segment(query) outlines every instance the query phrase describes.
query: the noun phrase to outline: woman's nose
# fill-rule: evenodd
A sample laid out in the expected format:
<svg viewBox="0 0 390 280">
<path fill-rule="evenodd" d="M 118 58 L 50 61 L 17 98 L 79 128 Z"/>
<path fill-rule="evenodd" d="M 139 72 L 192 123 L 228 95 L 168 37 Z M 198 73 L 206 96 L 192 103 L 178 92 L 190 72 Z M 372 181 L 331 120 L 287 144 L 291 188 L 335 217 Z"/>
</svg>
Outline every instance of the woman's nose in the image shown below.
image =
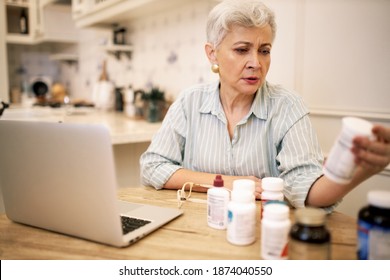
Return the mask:
<svg viewBox="0 0 390 280">
<path fill-rule="evenodd" d="M 247 65 L 248 68 L 256 69 L 260 67 L 261 67 L 259 55 L 257 52 L 255 54 L 251 54 L 248 58 Z"/>
</svg>

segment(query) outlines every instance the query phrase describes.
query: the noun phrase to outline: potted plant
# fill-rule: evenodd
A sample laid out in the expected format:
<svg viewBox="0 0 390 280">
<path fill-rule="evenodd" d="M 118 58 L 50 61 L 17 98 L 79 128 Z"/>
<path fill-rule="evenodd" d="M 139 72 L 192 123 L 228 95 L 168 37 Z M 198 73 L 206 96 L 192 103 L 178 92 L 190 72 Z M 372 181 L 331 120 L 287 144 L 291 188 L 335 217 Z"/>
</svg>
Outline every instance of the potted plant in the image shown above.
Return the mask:
<svg viewBox="0 0 390 280">
<path fill-rule="evenodd" d="M 150 91 L 145 92 L 143 95 L 143 99 L 145 102 L 145 118 L 150 122 L 157 122 L 163 119 L 163 113 L 165 109 L 165 93 L 158 88 L 156 87 L 152 87 Z"/>
</svg>

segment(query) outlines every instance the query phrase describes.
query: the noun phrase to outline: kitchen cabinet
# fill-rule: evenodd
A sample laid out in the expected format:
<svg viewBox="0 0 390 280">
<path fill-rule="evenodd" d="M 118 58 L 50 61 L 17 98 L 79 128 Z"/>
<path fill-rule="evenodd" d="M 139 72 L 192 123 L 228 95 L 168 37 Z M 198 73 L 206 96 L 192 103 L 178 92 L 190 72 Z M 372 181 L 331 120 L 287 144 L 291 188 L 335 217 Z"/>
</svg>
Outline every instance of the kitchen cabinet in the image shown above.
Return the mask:
<svg viewBox="0 0 390 280">
<path fill-rule="evenodd" d="M 128 21 L 140 17 L 156 13 L 165 10 L 169 10 L 180 4 L 191 1 L 192 0 L 76 0 L 72 2 L 72 13 L 77 27 L 90 27 L 99 26 L 112 27 L 113 24 Z"/>
<path fill-rule="evenodd" d="M 4 2 L 6 14 L 6 42 L 13 44 L 36 44 L 44 42 L 53 42 L 76 43 L 78 40 L 78 32 L 72 19 L 72 9 L 70 3 L 60 1 L 46 0 L 37 1 L 29 0 L 8 0 Z M 27 18 L 27 32 L 23 32 L 20 26 L 20 19 L 22 14 L 25 14 Z"/>
<path fill-rule="evenodd" d="M 6 18 L 6 43 L 28 44 L 32 44 L 34 42 L 34 38 L 38 35 L 37 32 L 39 24 L 38 19 L 38 8 L 37 1 L 20 0 L 18 1 L 8 0 L 4 3 Z M 28 20 L 25 24 L 27 25 L 27 32 L 22 32 L 20 25 L 20 19 L 24 12 Z"/>
</svg>

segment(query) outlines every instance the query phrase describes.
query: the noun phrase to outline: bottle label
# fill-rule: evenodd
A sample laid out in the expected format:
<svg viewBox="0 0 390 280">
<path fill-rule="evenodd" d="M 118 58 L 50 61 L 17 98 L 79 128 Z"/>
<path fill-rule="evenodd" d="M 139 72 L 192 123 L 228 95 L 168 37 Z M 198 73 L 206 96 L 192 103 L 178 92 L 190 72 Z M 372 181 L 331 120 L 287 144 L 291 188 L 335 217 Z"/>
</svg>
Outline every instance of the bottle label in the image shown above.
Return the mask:
<svg viewBox="0 0 390 280">
<path fill-rule="evenodd" d="M 326 160 L 324 170 L 325 175 L 334 181 L 341 183 L 347 183 L 351 180 L 355 167 L 354 160 L 354 156 L 350 150 L 350 143 L 347 143 L 345 139 L 344 140 L 341 134 L 331 150 L 329 156 Z"/>
<path fill-rule="evenodd" d="M 363 260 L 377 260 L 390 259 L 390 228 L 385 228 L 375 225 L 373 225 L 362 220 L 358 220 L 358 259 Z"/>
<path fill-rule="evenodd" d="M 264 259 L 287 259 L 289 253 L 288 250 L 288 234 L 289 228 L 288 226 L 284 227 L 274 227 L 276 228 L 268 227 L 263 225 L 262 230 L 261 250 L 262 252 L 261 254 Z"/>
<path fill-rule="evenodd" d="M 221 197 L 208 194 L 207 220 L 209 224 L 209 225 L 213 225 L 217 227 L 226 228 L 227 224 L 227 203 L 228 203 L 227 199 L 221 199 Z"/>
<path fill-rule="evenodd" d="M 291 239 L 289 243 L 289 259 L 292 260 L 326 260 L 330 259 L 330 244 L 327 242 L 320 244 L 307 243 L 293 239 Z"/>
<path fill-rule="evenodd" d="M 227 239 L 232 243 L 237 244 L 244 245 L 252 243 L 255 241 L 255 227 L 256 223 L 255 212 L 251 213 L 239 213 L 229 210 L 228 213 Z"/>
</svg>

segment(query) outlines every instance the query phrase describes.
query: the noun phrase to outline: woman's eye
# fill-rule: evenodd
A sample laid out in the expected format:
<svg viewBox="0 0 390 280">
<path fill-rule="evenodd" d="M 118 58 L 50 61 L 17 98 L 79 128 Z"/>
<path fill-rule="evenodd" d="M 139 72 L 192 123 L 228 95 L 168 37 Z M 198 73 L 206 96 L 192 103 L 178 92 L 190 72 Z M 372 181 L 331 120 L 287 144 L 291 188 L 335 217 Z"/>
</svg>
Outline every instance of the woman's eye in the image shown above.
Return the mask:
<svg viewBox="0 0 390 280">
<path fill-rule="evenodd" d="M 269 55 L 271 51 L 268 49 L 263 49 L 259 51 L 261 54 L 265 55 Z"/>
<path fill-rule="evenodd" d="M 240 54 L 243 54 L 247 52 L 249 50 L 245 48 L 238 48 L 234 50 L 236 51 L 236 52 Z"/>
</svg>

